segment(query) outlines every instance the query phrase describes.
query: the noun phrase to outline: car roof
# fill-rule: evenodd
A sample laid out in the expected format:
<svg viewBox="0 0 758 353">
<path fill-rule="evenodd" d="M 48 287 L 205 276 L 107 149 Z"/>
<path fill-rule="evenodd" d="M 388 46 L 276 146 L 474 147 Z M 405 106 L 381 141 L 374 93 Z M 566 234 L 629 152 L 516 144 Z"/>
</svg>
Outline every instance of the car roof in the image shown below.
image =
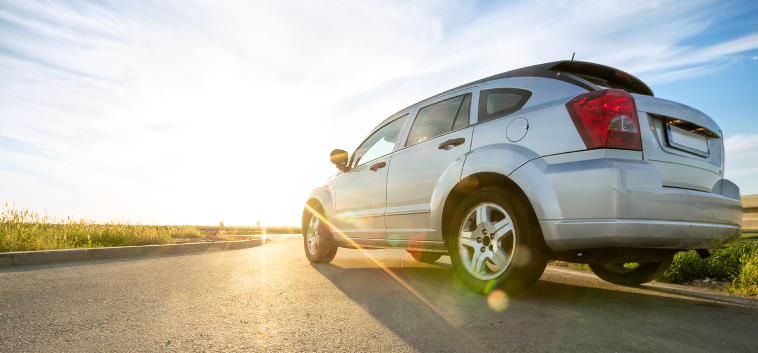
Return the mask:
<svg viewBox="0 0 758 353">
<path fill-rule="evenodd" d="M 579 86 L 591 91 L 597 90 L 584 82 L 566 75 L 558 75 L 558 73 L 567 73 L 579 76 L 597 78 L 623 88 L 632 93 L 654 96 L 652 90 L 643 82 L 634 76 L 620 70 L 607 66 L 588 62 L 564 60 L 540 64 L 521 68 L 505 72 L 467 83 L 445 91 L 410 105 L 393 114 L 379 124 L 375 130 L 384 125 L 399 113 L 424 102 L 466 87 L 494 80 L 516 77 L 540 77 L 559 80 Z"/>
</svg>

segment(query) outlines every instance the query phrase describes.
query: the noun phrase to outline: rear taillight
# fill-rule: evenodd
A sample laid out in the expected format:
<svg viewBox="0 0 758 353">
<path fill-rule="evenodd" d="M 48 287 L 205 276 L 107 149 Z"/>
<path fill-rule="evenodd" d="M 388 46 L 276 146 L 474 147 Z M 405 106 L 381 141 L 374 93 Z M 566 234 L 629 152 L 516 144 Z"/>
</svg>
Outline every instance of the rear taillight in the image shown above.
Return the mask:
<svg viewBox="0 0 758 353">
<path fill-rule="evenodd" d="M 579 133 L 582 137 L 588 149 L 609 148 L 635 150 L 641 150 L 639 122 L 633 97 L 625 91 L 618 89 L 606 89 L 579 95 L 565 104 Z"/>
</svg>

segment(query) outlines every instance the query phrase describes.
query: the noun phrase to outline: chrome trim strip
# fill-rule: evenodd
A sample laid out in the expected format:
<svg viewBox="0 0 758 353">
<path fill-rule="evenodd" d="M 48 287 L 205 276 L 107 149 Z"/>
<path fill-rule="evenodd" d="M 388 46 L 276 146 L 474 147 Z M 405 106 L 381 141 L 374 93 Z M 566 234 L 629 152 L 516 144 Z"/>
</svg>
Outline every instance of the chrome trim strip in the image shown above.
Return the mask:
<svg viewBox="0 0 758 353">
<path fill-rule="evenodd" d="M 389 216 L 390 215 L 394 215 L 417 214 L 428 213 L 431 211 L 431 207 L 427 204 L 421 205 L 413 205 L 407 206 L 391 207 L 386 209 L 384 214 Z"/>
</svg>

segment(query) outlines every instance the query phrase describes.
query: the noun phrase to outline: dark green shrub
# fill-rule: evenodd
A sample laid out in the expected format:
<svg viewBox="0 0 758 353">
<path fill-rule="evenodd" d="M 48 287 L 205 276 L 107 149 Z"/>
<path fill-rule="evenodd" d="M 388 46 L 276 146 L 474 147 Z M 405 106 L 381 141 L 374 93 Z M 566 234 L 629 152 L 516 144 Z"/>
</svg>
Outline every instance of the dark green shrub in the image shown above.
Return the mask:
<svg viewBox="0 0 758 353">
<path fill-rule="evenodd" d="M 662 282 L 681 284 L 694 279 L 702 279 L 706 277 L 710 278 L 721 279 L 735 280 L 741 275 L 743 268 L 748 260 L 755 257 L 758 253 L 758 247 L 753 243 L 737 243 L 727 248 L 721 249 L 711 250 L 711 256 L 706 259 L 701 259 L 695 251 L 691 251 L 681 252 L 676 255 L 670 269 L 657 281 Z"/>
</svg>

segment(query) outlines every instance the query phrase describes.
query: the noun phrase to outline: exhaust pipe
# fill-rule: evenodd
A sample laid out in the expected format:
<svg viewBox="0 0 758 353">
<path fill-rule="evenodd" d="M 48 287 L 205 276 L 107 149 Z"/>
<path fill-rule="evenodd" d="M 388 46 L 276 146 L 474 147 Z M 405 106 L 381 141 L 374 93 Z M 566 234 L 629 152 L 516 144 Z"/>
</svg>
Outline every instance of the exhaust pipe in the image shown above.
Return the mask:
<svg viewBox="0 0 758 353">
<path fill-rule="evenodd" d="M 709 250 L 705 249 L 697 249 L 695 250 L 702 260 L 707 258 L 710 257 L 711 254 L 710 254 Z"/>
</svg>

